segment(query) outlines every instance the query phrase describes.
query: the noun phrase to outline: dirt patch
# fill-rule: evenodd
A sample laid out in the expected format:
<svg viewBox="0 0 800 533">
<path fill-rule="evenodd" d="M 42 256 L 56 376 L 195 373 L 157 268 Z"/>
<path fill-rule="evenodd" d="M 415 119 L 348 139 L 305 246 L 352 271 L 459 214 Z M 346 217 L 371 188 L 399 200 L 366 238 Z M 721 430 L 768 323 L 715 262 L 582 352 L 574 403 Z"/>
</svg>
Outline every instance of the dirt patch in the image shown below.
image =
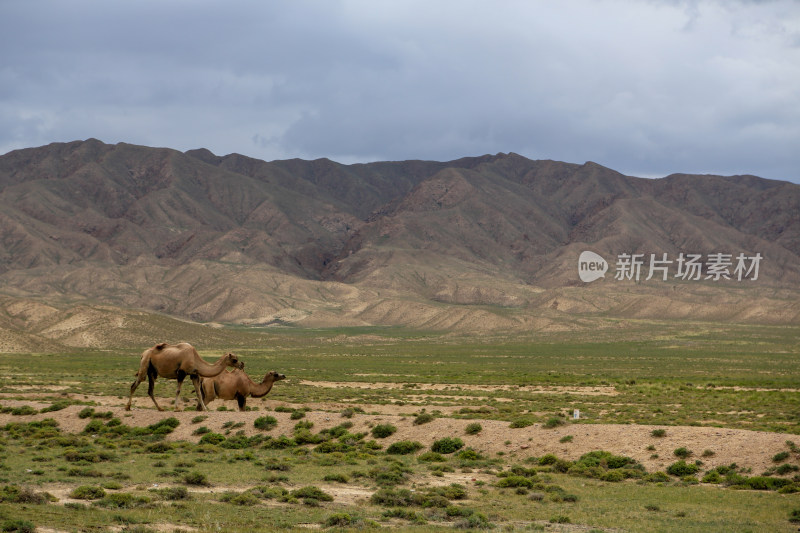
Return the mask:
<svg viewBox="0 0 800 533">
<path fill-rule="evenodd" d="M 357 413 L 347 420 L 340 413 L 346 404 L 306 404 L 301 405 L 310 409 L 305 418 L 314 423 L 314 431 L 320 431 L 348 421 L 353 423 L 352 432 L 369 432 L 374 425 L 391 423 L 399 429 L 391 437 L 378 440 L 384 447 L 398 440 L 416 440 L 427 447 L 444 436 L 458 436 L 468 446 L 490 456 L 496 456 L 499 452 L 518 461 L 551 453 L 561 458 L 575 460 L 587 452 L 601 450 L 628 456 L 640 462 L 650 471 L 663 470 L 678 459 L 673 453 L 675 449 L 683 447 L 693 452 L 692 460 L 702 458 L 705 469 L 735 463 L 744 468 L 750 468 L 754 475 L 760 474 L 772 466 L 772 456 L 786 449 L 787 434 L 696 426 L 648 426 L 609 424 L 572 423 L 551 429 L 536 424 L 523 428 L 511 428 L 507 421 L 437 418 L 424 425 L 414 425 L 408 406 L 380 405 L 385 411 L 366 414 Z M 148 426 L 168 417 L 176 417 L 181 423 L 167 439 L 197 442 L 200 438 L 191 433 L 201 425 L 219 433 L 225 433 L 224 424 L 232 422 L 244 424 L 236 429 L 250 436 L 261 432 L 252 425 L 256 418 L 269 414 L 278 420 L 278 426 L 265 434 L 274 436 L 291 435 L 296 420 L 290 420 L 290 413 L 275 412 L 274 408 L 285 403 L 268 400 L 261 403 L 259 411 L 211 411 L 202 413 L 206 418 L 200 423 L 191 423 L 200 413 L 194 410 L 159 412 L 153 408 L 149 398 L 135 398 L 132 411 L 124 411 L 125 398 L 94 396 L 95 411 L 110 411 L 125 424 L 131 426 Z M 84 406 L 74 405 L 59 411 L 23 416 L 0 414 L 0 424 L 55 418 L 64 432 L 77 433 L 83 431 L 90 420 L 77 417 Z M 5 406 L 29 405 L 39 410 L 49 402 L 3 400 Z M 481 423 L 482 431 L 476 435 L 466 435 L 465 426 L 475 422 Z M 659 428 L 665 430 L 665 436 L 658 438 L 651 435 L 652 431 Z M 706 449 L 713 453 L 704 457 Z"/>
<path fill-rule="evenodd" d="M 3 388 L 10 390 L 25 391 L 31 390 L 42 391 L 62 391 L 71 388 L 67 385 L 8 385 Z"/>
<path fill-rule="evenodd" d="M 453 384 L 410 384 L 390 382 L 340 382 L 299 380 L 301 385 L 325 388 L 383 389 L 394 390 L 398 389 L 427 391 L 456 391 L 509 392 L 521 392 L 539 394 L 551 394 L 600 395 L 615 396 L 619 394 L 615 387 L 607 386 L 578 387 L 556 386 L 531 386 L 497 385 Z"/>
</svg>

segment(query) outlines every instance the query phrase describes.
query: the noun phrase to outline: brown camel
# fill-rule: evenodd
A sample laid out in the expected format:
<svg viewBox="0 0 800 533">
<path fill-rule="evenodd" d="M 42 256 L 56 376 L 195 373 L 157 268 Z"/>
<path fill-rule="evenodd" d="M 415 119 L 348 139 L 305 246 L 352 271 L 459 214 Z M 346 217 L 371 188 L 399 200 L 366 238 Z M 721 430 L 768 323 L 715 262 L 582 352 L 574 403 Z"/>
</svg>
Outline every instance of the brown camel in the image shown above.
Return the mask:
<svg viewBox="0 0 800 533">
<path fill-rule="evenodd" d="M 147 378 L 149 381 L 148 394 L 159 411 L 163 410 L 158 404 L 153 394 L 155 380 L 160 376 L 169 379 L 177 379 L 177 391 L 175 399 L 175 409 L 179 411 L 179 400 L 182 383 L 186 376 L 190 377 L 194 386 L 197 397 L 203 410 L 207 410 L 200 394 L 200 377 L 212 377 L 220 374 L 228 366 L 241 369 L 244 365 L 233 353 L 224 354 L 215 364 L 210 364 L 202 359 L 193 346 L 187 343 L 179 343 L 175 345 L 162 343 L 143 351 L 141 358 L 140 366 L 136 379 L 131 386 L 129 399 L 125 409 L 130 410 L 133 395 L 139 384 Z"/>
<path fill-rule="evenodd" d="M 268 395 L 275 381 L 286 379 L 285 375 L 272 371 L 268 372 L 264 377 L 261 383 L 255 383 L 242 369 L 235 369 L 229 372 L 223 372 L 214 377 L 201 379 L 201 394 L 206 404 L 217 398 L 225 400 L 237 400 L 239 411 L 244 411 L 247 396 L 258 398 Z M 202 410 L 200 401 L 197 403 L 197 410 Z"/>
</svg>

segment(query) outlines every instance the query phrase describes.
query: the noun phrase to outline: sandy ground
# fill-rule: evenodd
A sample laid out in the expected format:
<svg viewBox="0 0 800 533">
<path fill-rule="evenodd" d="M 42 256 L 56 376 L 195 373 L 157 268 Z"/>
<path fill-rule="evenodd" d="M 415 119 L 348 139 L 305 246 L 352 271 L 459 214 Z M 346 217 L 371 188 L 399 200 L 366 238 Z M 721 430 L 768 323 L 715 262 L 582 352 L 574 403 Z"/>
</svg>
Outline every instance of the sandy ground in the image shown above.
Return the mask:
<svg viewBox="0 0 800 533">
<path fill-rule="evenodd" d="M 386 447 L 397 440 L 416 440 L 428 447 L 436 440 L 446 436 L 459 437 L 470 447 L 490 457 L 502 453 L 512 464 L 550 453 L 564 459 L 575 460 L 587 452 L 602 450 L 631 457 L 644 465 L 648 472 L 662 471 L 679 459 L 672 454 L 675 449 L 684 447 L 694 452 L 692 459 L 702 459 L 705 469 L 734 463 L 758 476 L 773 465 L 772 456 L 787 449 L 786 442 L 794 436 L 767 432 L 703 427 L 594 424 L 578 421 L 549 430 L 540 424 L 514 429 L 506 421 L 438 418 L 424 425 L 413 425 L 415 407 L 392 405 L 359 405 L 366 413 L 356 413 L 349 419 L 342 416 L 342 410 L 354 407 L 352 403 L 307 403 L 292 405 L 269 397 L 247 402 L 258 411 L 238 412 L 234 401 L 211 403 L 212 410 L 224 404 L 229 410 L 200 413 L 194 410 L 194 401 L 184 403 L 184 411 L 157 411 L 144 392 L 134 397 L 132 411 L 123 410 L 127 397 L 74 395 L 75 399 L 95 402 L 97 412 L 110 411 L 128 426 L 146 426 L 168 417 L 176 417 L 181 423 L 166 439 L 196 442 L 201 438 L 191 434 L 200 425 L 222 434 L 227 431 L 222 425 L 231 422 L 244 424 L 232 431 L 244 431 L 248 436 L 264 432 L 253 427 L 254 419 L 268 414 L 278 419 L 278 425 L 265 434 L 274 436 L 291 435 L 297 420 L 290 420 L 290 413 L 273 411 L 278 405 L 310 409 L 304 419 L 314 423 L 313 431 L 317 432 L 348 421 L 354 423 L 351 432 L 367 432 L 377 424 L 391 423 L 399 429 L 390 437 L 378 441 Z M 90 420 L 77 417 L 84 406 L 74 405 L 60 411 L 24 416 L 0 414 L 0 424 L 55 418 L 63 431 L 74 433 L 82 432 Z M 334 497 L 337 504 L 357 507 L 368 502 L 375 488 L 332 483 L 316 485 Z M 491 483 L 497 479 L 493 474 L 475 471 L 446 473 L 441 477 L 418 475 L 412 481 L 418 486 L 459 483 L 468 487 L 478 481 Z M 0 404 L 9 407 L 25 405 L 38 409 L 51 405 L 51 401 L 42 399 L 43 394 L 51 398 L 54 391 L 19 391 L 0 394 Z M 85 503 L 69 498 L 73 486 L 54 484 L 40 487 L 56 497 L 60 505 L 70 502 Z M 231 480 L 231 484 L 191 488 L 190 492 L 212 492 L 239 491 L 247 489 Z M 571 387 L 559 392 L 575 394 L 615 394 L 604 387 Z M 147 526 L 164 533 L 176 530 L 194 531 L 187 526 L 172 524 L 167 521 Z M 484 429 L 477 435 L 467 435 L 464 428 L 475 421 Z M 318 387 L 341 387 L 343 382 L 303 382 Z M 559 531 L 585 531 L 584 525 L 559 525 Z M 161 407 L 172 407 L 173 398 L 158 396 Z M 436 407 L 444 414 L 459 410 L 461 406 Z M 659 439 L 650 434 L 656 428 L 664 429 L 667 434 Z M 390 388 L 398 385 L 391 383 L 367 384 L 374 388 Z M 501 386 L 477 389 L 495 393 L 507 389 Z M 422 394 L 439 386 L 421 385 L 416 387 Z M 312 530 L 320 529 L 319 523 L 297 525 Z M 46 533 L 63 533 L 59 529 L 37 528 Z M 191 421 L 200 414 L 208 417 L 199 424 Z M 504 524 L 528 528 L 532 523 L 509 523 Z M 559 442 L 564 436 L 572 436 L 571 442 Z M 702 457 L 705 450 L 714 452 L 713 456 Z M 267 506 L 284 505 L 268 501 Z M 122 525 L 109 531 L 123 531 Z M 541 521 L 544 528 L 552 525 Z"/>
<path fill-rule="evenodd" d="M 357 413 L 348 420 L 354 424 L 351 432 L 368 431 L 376 424 L 391 423 L 399 429 L 396 433 L 379 442 L 385 446 L 399 440 L 416 440 L 427 446 L 445 436 L 459 437 L 470 447 L 492 457 L 499 452 L 518 461 L 551 453 L 561 458 L 573 460 L 590 451 L 602 450 L 631 457 L 644 465 L 648 471 L 664 470 L 678 459 L 672 454 L 675 449 L 684 447 L 693 452 L 692 459 L 701 459 L 706 469 L 734 463 L 758 475 L 774 465 L 771 459 L 776 453 L 787 450 L 786 443 L 794 436 L 776 433 L 707 427 L 618 425 L 575 422 L 549 430 L 538 424 L 523 428 L 510 428 L 507 421 L 437 418 L 424 425 L 413 425 L 412 406 L 380 405 L 361 405 L 368 414 Z M 168 417 L 175 416 L 181 423 L 167 439 L 197 442 L 200 438 L 191 434 L 201 424 L 212 431 L 224 433 L 223 424 L 231 421 L 245 423 L 235 431 L 243 430 L 248 436 L 259 433 L 252 425 L 255 419 L 268 413 L 279 421 L 278 426 L 266 433 L 273 436 L 290 435 L 297 420 L 291 420 L 289 413 L 274 412 L 274 408 L 286 403 L 267 399 L 249 401 L 258 411 L 238 412 L 234 401 L 211 403 L 212 410 L 224 404 L 230 411 L 209 411 L 204 413 L 208 418 L 198 425 L 190 421 L 200 413 L 194 410 L 194 402 L 184 404 L 185 411 L 156 411 L 147 395 L 135 396 L 132 411 L 124 411 L 125 399 L 119 397 L 79 395 L 79 399 L 97 402 L 96 411 L 111 411 L 128 426 L 146 426 Z M 24 416 L 0 414 L 0 424 L 54 418 L 64 432 L 81 432 L 90 420 L 77 417 L 83 406 L 74 405 L 60 411 Z M 342 403 L 309 403 L 291 406 L 311 408 L 304 418 L 314 423 L 314 433 L 347 421 L 340 413 L 353 404 Z M 10 407 L 28 405 L 38 409 L 48 406 L 51 402 L 37 401 L 37 393 L 16 393 L 13 399 L 8 398 L 9 394 L 0 394 L 0 404 Z M 483 429 L 478 435 L 466 435 L 465 426 L 473 422 L 479 422 Z M 665 428 L 666 436 L 657 439 L 650 434 L 656 428 Z M 172 398 L 159 397 L 162 407 L 172 407 Z M 461 407 L 440 408 L 443 413 L 455 411 Z M 571 442 L 559 443 L 564 436 L 572 436 Z M 713 451 L 713 456 L 701 457 L 706 450 Z M 31 398 L 24 401 L 20 396 Z"/>
</svg>

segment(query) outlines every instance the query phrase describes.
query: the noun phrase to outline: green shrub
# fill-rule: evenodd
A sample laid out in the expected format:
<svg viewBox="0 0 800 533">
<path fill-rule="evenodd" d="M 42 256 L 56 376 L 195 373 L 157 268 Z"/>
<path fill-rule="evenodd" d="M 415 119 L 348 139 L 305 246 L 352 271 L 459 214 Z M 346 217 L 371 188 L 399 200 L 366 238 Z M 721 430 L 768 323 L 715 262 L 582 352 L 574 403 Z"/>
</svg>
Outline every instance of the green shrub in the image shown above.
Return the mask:
<svg viewBox="0 0 800 533">
<path fill-rule="evenodd" d="M 254 424 L 254 428 L 262 430 L 267 431 L 272 429 L 277 426 L 278 422 L 276 418 L 271 416 L 263 416 L 255 419 Z"/>
<path fill-rule="evenodd" d="M 290 492 L 290 496 L 295 498 L 307 500 L 328 501 L 333 501 L 334 497 L 315 486 L 307 486 Z"/>
<path fill-rule="evenodd" d="M 353 519 L 350 514 L 346 513 L 338 513 L 331 515 L 325 520 L 324 525 L 326 527 L 348 527 L 353 523 Z"/>
<path fill-rule="evenodd" d="M 95 505 L 108 508 L 127 509 L 144 506 L 151 502 L 148 498 L 139 496 L 137 497 L 127 493 L 112 493 L 93 503 Z"/>
<path fill-rule="evenodd" d="M 346 408 L 341 412 L 341 416 L 348 419 L 353 417 L 355 413 L 356 412 L 354 408 Z"/>
<path fill-rule="evenodd" d="M 517 488 L 515 487 L 534 488 L 534 483 L 531 479 L 522 476 L 512 475 L 503 478 L 497 482 L 496 486 L 503 488 Z"/>
<path fill-rule="evenodd" d="M 349 429 L 353 427 L 353 423 L 348 421 L 333 427 L 325 429 L 320 432 L 322 434 L 328 435 L 332 438 L 338 438 L 343 436 L 349 433 Z"/>
<path fill-rule="evenodd" d="M 305 417 L 305 411 L 303 410 L 298 410 L 296 409 L 291 412 L 290 419 L 292 420 L 296 420 L 301 419 Z"/>
<path fill-rule="evenodd" d="M 146 451 L 149 453 L 165 453 L 172 450 L 173 448 L 172 444 L 167 442 L 158 442 L 147 446 Z"/>
<path fill-rule="evenodd" d="M 68 400 L 60 400 L 51 404 L 51 405 L 40 410 L 41 413 L 51 412 L 58 411 L 62 410 L 71 405 L 72 405 L 72 402 Z"/>
<path fill-rule="evenodd" d="M 465 487 L 459 484 L 454 483 L 447 486 L 441 487 L 436 487 L 429 490 L 450 500 L 462 500 L 467 498 L 467 493 Z"/>
<path fill-rule="evenodd" d="M 422 444 L 416 441 L 411 441 L 406 440 L 402 441 L 398 441 L 392 444 L 387 448 L 386 453 L 396 455 L 405 455 L 414 453 L 423 448 Z"/>
<path fill-rule="evenodd" d="M 674 476 L 683 478 L 682 477 L 695 474 L 699 471 L 700 467 L 694 464 L 686 463 L 683 459 L 667 467 L 667 473 Z"/>
<path fill-rule="evenodd" d="M 434 442 L 431 447 L 432 452 L 447 454 L 453 453 L 465 446 L 462 440 L 458 438 L 445 437 Z"/>
<path fill-rule="evenodd" d="M 156 494 L 164 500 L 171 501 L 183 500 L 190 499 L 191 497 L 186 487 L 180 486 L 169 487 L 154 489 L 150 489 L 150 491 Z"/>
<path fill-rule="evenodd" d="M 609 470 L 600 476 L 600 480 L 608 482 L 620 482 L 627 478 L 626 477 L 624 472 L 620 470 Z"/>
<path fill-rule="evenodd" d="M 550 429 L 564 425 L 566 425 L 566 421 L 563 417 L 557 416 L 553 416 L 546 421 L 543 426 L 545 428 Z"/>
<path fill-rule="evenodd" d="M 349 482 L 349 478 L 343 474 L 328 474 L 324 476 L 323 480 L 329 482 L 336 482 L 345 484 Z"/>
<path fill-rule="evenodd" d="M 298 446 L 295 440 L 281 434 L 278 438 L 271 438 L 265 441 L 263 447 L 266 449 L 283 449 Z"/>
<path fill-rule="evenodd" d="M 787 479 L 764 476 L 753 476 L 755 477 L 746 478 L 743 484 L 738 486 L 752 490 L 763 490 L 774 491 L 791 484 L 793 482 Z"/>
<path fill-rule="evenodd" d="M 416 524 L 425 524 L 427 521 L 424 516 L 412 510 L 398 508 L 385 511 L 381 516 L 386 519 L 391 519 L 393 518 L 406 520 Z"/>
<path fill-rule="evenodd" d="M 73 489 L 70 493 L 70 497 L 75 499 L 90 500 L 94 500 L 102 498 L 106 495 L 106 493 L 103 488 L 94 486 L 80 486 Z"/>
<path fill-rule="evenodd" d="M 208 432 L 203 435 L 200 440 L 200 444 L 207 444 L 218 445 L 223 443 L 226 439 L 226 437 L 220 434 L 212 432 Z"/>
<path fill-rule="evenodd" d="M 297 423 L 296 423 L 294 427 L 294 431 L 304 430 L 302 429 L 311 430 L 315 424 L 311 421 L 307 420 L 303 420 Z"/>
<path fill-rule="evenodd" d="M 373 437 L 378 438 L 385 438 L 390 436 L 395 433 L 398 429 L 394 425 L 388 424 L 375 425 L 377 426 L 372 428 L 371 433 Z"/>
<path fill-rule="evenodd" d="M 471 423 L 467 425 L 465 429 L 465 433 L 469 435 L 475 435 L 479 434 L 482 430 L 483 429 L 481 424 L 476 422 L 475 423 Z"/>
<path fill-rule="evenodd" d="M 210 485 L 205 474 L 197 471 L 186 474 L 183 478 L 183 482 L 188 485 L 199 486 L 206 486 Z"/>
<path fill-rule="evenodd" d="M 70 462 L 85 463 L 95 463 L 99 462 L 112 461 L 116 459 L 116 456 L 112 453 L 100 451 L 95 451 L 91 449 L 83 449 L 79 450 L 71 449 L 67 449 L 63 455 L 64 459 Z"/>
<path fill-rule="evenodd" d="M 792 523 L 800 523 L 800 508 L 796 508 L 798 509 L 793 509 L 790 515 L 789 521 Z"/>
<path fill-rule="evenodd" d="M 307 429 L 302 429 L 295 431 L 293 438 L 298 445 L 309 444 L 318 444 L 324 441 L 324 437 L 318 434 L 314 434 Z"/>
<path fill-rule="evenodd" d="M 428 413 L 421 413 L 414 418 L 413 425 L 420 425 L 425 424 L 431 422 L 435 418 L 432 414 Z"/>
<path fill-rule="evenodd" d="M 509 427 L 515 429 L 528 427 L 533 425 L 534 421 L 526 418 L 514 419 L 510 424 Z"/>
<path fill-rule="evenodd" d="M 778 463 L 787 460 L 790 456 L 789 452 L 785 451 L 783 451 L 776 454 L 772 457 L 772 461 L 776 463 Z"/>
<path fill-rule="evenodd" d="M 31 504 L 39 504 L 46 503 L 48 499 L 47 493 L 36 493 L 29 489 L 20 487 L 15 485 L 7 485 L 0 488 L 0 502 Z"/>
<path fill-rule="evenodd" d="M 485 514 L 478 512 L 474 512 L 464 519 L 456 523 L 454 527 L 458 529 L 492 529 L 494 526 L 489 522 L 488 518 Z"/>
<path fill-rule="evenodd" d="M 661 471 L 657 471 L 650 474 L 643 476 L 642 480 L 646 482 L 657 483 L 662 483 L 670 481 L 669 475 Z"/>
<path fill-rule="evenodd" d="M 355 449 L 354 446 L 338 441 L 326 441 L 321 443 L 313 449 L 315 452 L 328 454 L 331 453 L 345 453 L 353 451 Z"/>
<path fill-rule="evenodd" d="M 779 494 L 794 494 L 800 492 L 800 482 L 796 481 L 795 482 L 780 488 L 778 491 Z"/>
<path fill-rule="evenodd" d="M 388 507 L 406 507 L 412 505 L 413 501 L 413 494 L 410 490 L 406 489 L 395 490 L 387 488 L 381 488 L 372 495 L 370 499 L 371 503 Z"/>
<path fill-rule="evenodd" d="M 429 488 L 415 492 L 405 489 L 397 489 L 383 488 L 374 493 L 370 500 L 374 504 L 389 507 L 408 507 L 414 505 L 429 508 L 439 508 L 444 509 L 450 506 L 450 500 L 462 500 L 467 498 L 467 493 L 464 487 L 458 484 L 452 484 L 448 486 Z"/>
<path fill-rule="evenodd" d="M 172 432 L 176 428 L 181 424 L 178 419 L 174 417 L 169 417 L 158 422 L 154 424 L 148 426 L 148 428 L 153 434 L 160 435 L 164 435 Z"/>
<path fill-rule="evenodd" d="M 440 454 L 435 452 L 425 452 L 418 457 L 418 461 L 423 462 L 446 462 L 447 458 Z"/>
<path fill-rule="evenodd" d="M 666 430 L 664 429 L 655 429 L 651 431 L 651 436 L 654 437 L 658 438 L 662 438 L 666 436 Z"/>
<path fill-rule="evenodd" d="M 390 466 L 378 467 L 374 468 L 369 471 L 369 477 L 375 481 L 379 486 L 391 486 L 403 483 L 407 480 L 407 475 L 411 470 L 398 463 L 395 463 Z"/>
<path fill-rule="evenodd" d="M 553 454 L 547 454 L 538 459 L 538 464 L 543 466 L 547 465 L 551 465 L 557 463 L 558 459 L 558 457 Z"/>
<path fill-rule="evenodd" d="M 288 497 L 288 491 L 282 487 L 262 486 L 258 486 L 250 489 L 248 491 L 260 499 L 283 499 Z"/>
<path fill-rule="evenodd" d="M 674 450 L 673 454 L 677 457 L 682 458 L 680 459 L 685 459 L 689 457 L 694 454 L 691 451 L 684 447 L 681 447 Z"/>
<path fill-rule="evenodd" d="M 220 500 L 225 503 L 229 503 L 234 505 L 247 506 L 252 506 L 259 503 L 259 498 L 251 492 L 247 491 L 239 493 L 232 491 L 227 491 L 221 495 Z"/>
<path fill-rule="evenodd" d="M 1 527 L 3 532 L 30 533 L 34 533 L 36 529 L 35 525 L 27 520 L 13 519 L 3 521 Z"/>
<path fill-rule="evenodd" d="M 471 448 L 460 450 L 456 455 L 457 458 L 463 461 L 476 461 L 484 459 L 482 455 L 473 449 Z"/>
<path fill-rule="evenodd" d="M 38 413 L 38 411 L 32 407 L 27 405 L 13 408 L 9 409 L 11 414 L 17 416 L 24 416 L 33 415 Z"/>
</svg>

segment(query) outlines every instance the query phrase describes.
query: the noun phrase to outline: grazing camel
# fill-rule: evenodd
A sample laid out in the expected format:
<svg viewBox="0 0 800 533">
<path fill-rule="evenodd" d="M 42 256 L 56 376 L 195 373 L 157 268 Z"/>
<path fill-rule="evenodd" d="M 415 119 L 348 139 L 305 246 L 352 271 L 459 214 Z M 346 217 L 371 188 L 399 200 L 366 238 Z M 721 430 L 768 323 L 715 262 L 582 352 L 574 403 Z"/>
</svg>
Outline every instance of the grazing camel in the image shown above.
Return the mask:
<svg viewBox="0 0 800 533">
<path fill-rule="evenodd" d="M 232 353 L 225 354 L 215 363 L 211 364 L 201 359 L 194 347 L 187 343 L 179 343 L 175 345 L 162 343 L 143 351 L 141 358 L 140 366 L 135 380 L 131 386 L 129 399 L 125 409 L 130 410 L 133 395 L 139 384 L 147 378 L 149 381 L 148 394 L 159 411 L 163 410 L 158 404 L 153 394 L 155 380 L 160 376 L 169 379 L 177 379 L 177 391 L 175 399 L 175 409 L 179 411 L 179 400 L 182 383 L 187 375 L 191 378 L 198 400 L 202 406 L 203 410 L 207 410 L 200 394 L 201 387 L 199 381 L 201 377 L 213 377 L 224 371 L 227 366 L 241 368 L 245 365 Z"/>
<path fill-rule="evenodd" d="M 237 399 L 239 411 L 244 411 L 247 396 L 258 398 L 268 395 L 275 381 L 286 379 L 285 375 L 272 371 L 268 372 L 264 377 L 261 383 L 255 383 L 242 369 L 235 369 L 229 372 L 223 372 L 214 377 L 201 379 L 201 394 L 206 404 L 217 398 L 228 400 Z M 202 410 L 200 401 L 197 403 L 197 410 Z"/>
</svg>

